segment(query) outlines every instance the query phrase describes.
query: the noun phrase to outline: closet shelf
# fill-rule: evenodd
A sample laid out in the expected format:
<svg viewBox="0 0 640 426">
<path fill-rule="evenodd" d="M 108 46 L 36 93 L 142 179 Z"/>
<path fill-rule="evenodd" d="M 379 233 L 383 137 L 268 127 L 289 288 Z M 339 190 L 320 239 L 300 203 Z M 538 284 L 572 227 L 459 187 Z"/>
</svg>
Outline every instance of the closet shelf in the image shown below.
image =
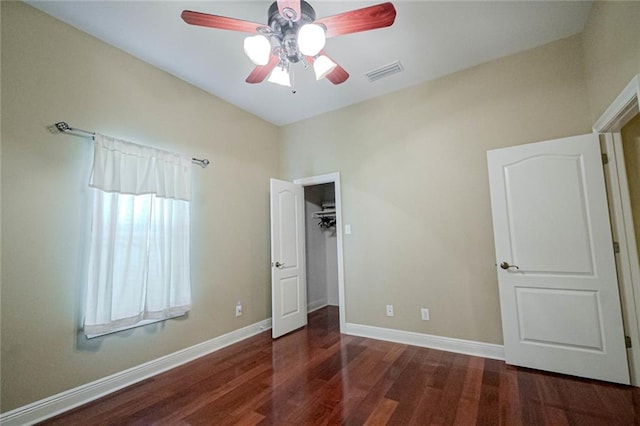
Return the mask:
<svg viewBox="0 0 640 426">
<path fill-rule="evenodd" d="M 313 213 L 314 217 L 319 218 L 317 217 L 334 216 L 335 218 L 336 213 L 335 209 L 329 209 L 325 210 L 316 212 Z"/>
<path fill-rule="evenodd" d="M 336 224 L 336 214 L 335 203 L 331 202 L 322 203 L 322 211 L 314 212 L 312 217 L 319 220 L 318 226 L 322 229 L 326 229 L 335 228 Z"/>
</svg>

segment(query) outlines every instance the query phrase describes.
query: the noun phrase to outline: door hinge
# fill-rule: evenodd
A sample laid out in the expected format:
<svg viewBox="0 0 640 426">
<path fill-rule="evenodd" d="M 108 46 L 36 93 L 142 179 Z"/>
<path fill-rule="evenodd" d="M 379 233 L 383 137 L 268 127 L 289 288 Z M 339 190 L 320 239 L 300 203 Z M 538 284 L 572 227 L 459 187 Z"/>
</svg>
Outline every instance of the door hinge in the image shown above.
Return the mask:
<svg viewBox="0 0 640 426">
<path fill-rule="evenodd" d="M 614 254 L 616 254 L 620 253 L 620 247 L 619 243 L 614 241 L 613 244 Z"/>
<path fill-rule="evenodd" d="M 625 347 L 628 348 L 632 348 L 632 344 L 631 339 L 629 336 L 625 336 Z"/>
<path fill-rule="evenodd" d="M 602 161 L 604 165 L 608 164 L 609 161 L 608 156 L 606 153 L 602 153 Z"/>
</svg>

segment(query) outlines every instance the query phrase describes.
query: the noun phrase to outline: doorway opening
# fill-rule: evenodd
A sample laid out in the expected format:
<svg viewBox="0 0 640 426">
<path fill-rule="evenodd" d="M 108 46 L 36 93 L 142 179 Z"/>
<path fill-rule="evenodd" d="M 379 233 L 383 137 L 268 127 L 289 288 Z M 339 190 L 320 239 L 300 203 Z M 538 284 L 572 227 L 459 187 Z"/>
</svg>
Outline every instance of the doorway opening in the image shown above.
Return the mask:
<svg viewBox="0 0 640 426">
<path fill-rule="evenodd" d="M 305 209 L 305 236 L 306 258 L 307 312 L 309 313 L 327 306 L 339 307 L 338 295 L 337 249 L 336 226 L 335 191 L 334 183 L 317 184 L 304 187 Z"/>
<path fill-rule="evenodd" d="M 636 75 L 609 107 L 593 127 L 593 132 L 601 134 L 601 147 L 608 160 L 605 170 L 605 175 L 612 232 L 615 243 L 616 261 L 624 327 L 627 343 L 627 355 L 632 385 L 640 386 L 640 296 L 640 265 L 638 244 L 640 232 L 640 223 L 636 223 L 640 217 L 640 170 L 637 156 L 640 151 L 640 75 Z"/>
<path fill-rule="evenodd" d="M 345 323 L 343 245 L 340 176 L 339 172 L 323 175 L 297 179 L 293 182 L 303 186 L 305 203 L 305 234 L 307 277 L 307 309 L 309 313 L 326 306 L 339 307 L 340 332 L 344 332 Z"/>
</svg>

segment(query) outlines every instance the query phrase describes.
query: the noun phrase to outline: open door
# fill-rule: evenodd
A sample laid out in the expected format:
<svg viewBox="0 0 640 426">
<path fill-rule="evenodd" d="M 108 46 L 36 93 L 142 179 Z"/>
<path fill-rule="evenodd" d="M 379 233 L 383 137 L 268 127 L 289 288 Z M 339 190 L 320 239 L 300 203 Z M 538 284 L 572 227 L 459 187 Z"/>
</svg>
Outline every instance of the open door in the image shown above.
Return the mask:
<svg viewBox="0 0 640 426">
<path fill-rule="evenodd" d="M 304 191 L 302 186 L 288 182 L 275 179 L 270 179 L 271 238 L 272 301 L 272 337 L 276 338 L 307 324 L 306 270 L 305 265 L 305 244 Z"/>
<path fill-rule="evenodd" d="M 488 162 L 499 288 L 506 362 L 521 366 L 620 383 L 629 384 L 629 377 L 619 295 L 599 142 L 598 137 L 593 134 L 488 151 Z"/>
</svg>

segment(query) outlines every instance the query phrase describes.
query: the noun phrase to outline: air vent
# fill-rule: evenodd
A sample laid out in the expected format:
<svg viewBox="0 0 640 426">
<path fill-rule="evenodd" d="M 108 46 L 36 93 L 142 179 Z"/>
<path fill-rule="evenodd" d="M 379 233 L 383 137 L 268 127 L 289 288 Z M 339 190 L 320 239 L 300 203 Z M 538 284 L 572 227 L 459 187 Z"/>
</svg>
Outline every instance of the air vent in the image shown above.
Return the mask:
<svg viewBox="0 0 640 426">
<path fill-rule="evenodd" d="M 402 64 L 398 61 L 391 63 L 368 72 L 365 74 L 369 81 L 372 82 L 389 76 L 400 72 L 404 70 Z"/>
</svg>

